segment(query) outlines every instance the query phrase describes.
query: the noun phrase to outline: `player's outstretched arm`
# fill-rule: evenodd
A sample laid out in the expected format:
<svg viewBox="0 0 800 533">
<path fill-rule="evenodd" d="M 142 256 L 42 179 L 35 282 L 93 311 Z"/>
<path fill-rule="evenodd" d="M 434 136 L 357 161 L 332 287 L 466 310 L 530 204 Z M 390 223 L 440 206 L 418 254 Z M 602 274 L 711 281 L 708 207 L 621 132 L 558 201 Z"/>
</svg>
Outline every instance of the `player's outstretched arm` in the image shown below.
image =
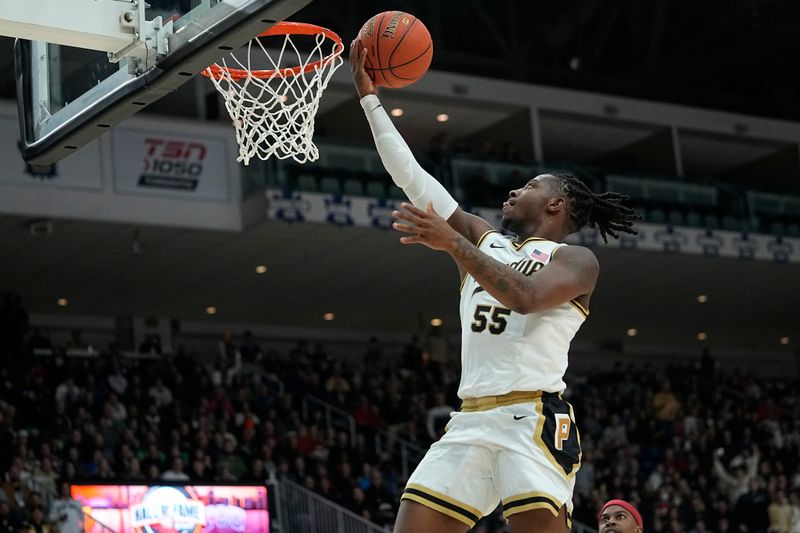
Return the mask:
<svg viewBox="0 0 800 533">
<path fill-rule="evenodd" d="M 595 287 L 599 272 L 599 265 L 595 256 L 588 248 L 573 246 L 559 248 L 557 253 L 546 266 L 533 276 L 527 276 L 482 252 L 472 243 L 457 232 L 437 213 L 431 203 L 425 211 L 408 204 L 402 204 L 404 211 L 396 211 L 392 214 L 400 222 L 394 223 L 394 228 L 409 235 L 400 238 L 403 244 L 423 244 L 433 249 L 449 253 L 461 270 L 468 273 L 488 292 L 506 307 L 519 314 L 528 314 L 557 306 L 584 295 L 591 294 Z"/>
<path fill-rule="evenodd" d="M 429 203 L 433 204 L 435 210 L 459 233 L 472 243 L 476 243 L 480 236 L 493 228 L 486 220 L 461 210 L 457 202 L 439 182 L 419 165 L 407 144 L 399 133 L 378 99 L 376 87 L 364 68 L 367 49 L 358 50 L 353 41 L 350 51 L 351 71 L 360 102 L 371 128 L 376 146 L 384 166 L 397 186 L 402 188 L 409 200 L 416 206 L 424 209 Z"/>
</svg>

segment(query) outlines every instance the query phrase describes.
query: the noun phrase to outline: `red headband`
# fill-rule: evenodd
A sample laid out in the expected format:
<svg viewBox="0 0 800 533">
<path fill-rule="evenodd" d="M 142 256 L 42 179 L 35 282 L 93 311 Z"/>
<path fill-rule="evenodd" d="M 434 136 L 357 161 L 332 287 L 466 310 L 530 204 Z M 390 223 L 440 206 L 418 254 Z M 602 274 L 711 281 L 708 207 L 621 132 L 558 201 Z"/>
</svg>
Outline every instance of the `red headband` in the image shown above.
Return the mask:
<svg viewBox="0 0 800 533">
<path fill-rule="evenodd" d="M 631 504 L 626 501 L 618 499 L 614 499 L 605 503 L 598 514 L 598 522 L 600 519 L 600 517 L 605 509 L 612 505 L 616 505 L 621 507 L 628 511 L 633 517 L 638 526 L 643 527 L 643 523 L 641 515 L 635 507 Z"/>
</svg>

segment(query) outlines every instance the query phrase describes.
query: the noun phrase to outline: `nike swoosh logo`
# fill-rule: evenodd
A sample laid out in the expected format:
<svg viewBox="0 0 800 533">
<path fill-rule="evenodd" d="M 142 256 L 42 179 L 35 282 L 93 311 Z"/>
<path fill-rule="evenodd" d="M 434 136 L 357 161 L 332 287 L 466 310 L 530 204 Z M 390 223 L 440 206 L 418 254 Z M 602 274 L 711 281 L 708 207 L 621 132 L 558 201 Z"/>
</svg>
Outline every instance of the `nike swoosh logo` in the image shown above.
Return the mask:
<svg viewBox="0 0 800 533">
<path fill-rule="evenodd" d="M 514 415 L 514 420 L 520 420 L 526 418 L 527 418 L 528 415 L 520 416 Z"/>
<path fill-rule="evenodd" d="M 490 243 L 490 248 L 504 248 L 507 246 L 501 245 L 496 245 L 496 243 Z"/>
</svg>

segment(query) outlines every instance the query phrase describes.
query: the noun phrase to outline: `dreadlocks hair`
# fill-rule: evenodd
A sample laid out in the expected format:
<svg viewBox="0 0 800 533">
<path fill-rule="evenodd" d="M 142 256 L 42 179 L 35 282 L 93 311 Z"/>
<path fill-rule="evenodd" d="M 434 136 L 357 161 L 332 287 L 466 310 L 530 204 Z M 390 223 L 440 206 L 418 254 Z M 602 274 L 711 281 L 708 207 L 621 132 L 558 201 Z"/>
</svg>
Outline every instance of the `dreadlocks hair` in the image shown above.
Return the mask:
<svg viewBox="0 0 800 533">
<path fill-rule="evenodd" d="M 634 222 L 641 219 L 637 212 L 633 209 L 622 204 L 630 200 L 629 196 L 615 192 L 595 193 L 582 181 L 572 175 L 563 173 L 550 173 L 559 181 L 562 194 L 570 198 L 568 213 L 570 221 L 570 232 L 576 232 L 587 226 L 598 228 L 605 243 L 608 243 L 608 237 L 619 238 L 619 232 L 635 235 L 639 233 L 632 228 Z"/>
</svg>

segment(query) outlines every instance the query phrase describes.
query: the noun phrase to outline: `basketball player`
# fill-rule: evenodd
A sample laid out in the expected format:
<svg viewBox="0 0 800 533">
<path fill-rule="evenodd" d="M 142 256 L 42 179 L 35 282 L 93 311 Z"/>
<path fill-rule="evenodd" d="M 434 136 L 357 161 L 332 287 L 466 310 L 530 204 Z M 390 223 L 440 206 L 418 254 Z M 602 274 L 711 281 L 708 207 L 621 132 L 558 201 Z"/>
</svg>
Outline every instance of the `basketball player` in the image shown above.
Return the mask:
<svg viewBox="0 0 800 533">
<path fill-rule="evenodd" d="M 440 441 L 433 444 L 410 478 L 403 493 L 395 527 L 398 533 L 463 533 L 502 502 L 504 512 L 515 532 L 562 533 L 570 529 L 571 497 L 582 454 L 571 405 L 561 399 L 569 343 L 588 314 L 589 303 L 600 269 L 590 249 L 562 244 L 566 237 L 587 225 L 598 226 L 604 239 L 621 231 L 631 233 L 636 212 L 619 204 L 625 197 L 616 193 L 595 194 L 571 175 L 541 174 L 511 191 L 502 209 L 502 225 L 516 237 L 505 237 L 483 219 L 462 210 L 441 184 L 420 167 L 378 100 L 376 90 L 364 68 L 366 52 L 351 45 L 350 58 L 354 82 L 384 166 L 411 201 L 394 213 L 396 229 L 406 234 L 400 241 L 405 244 L 420 244 L 449 253 L 461 272 L 462 373 L 458 394 L 462 400 L 461 411 L 453 414 Z"/>
<path fill-rule="evenodd" d="M 599 533 L 643 533 L 643 521 L 640 513 L 633 505 L 623 500 L 611 500 L 603 505 L 598 515 L 598 527 Z"/>
</svg>

